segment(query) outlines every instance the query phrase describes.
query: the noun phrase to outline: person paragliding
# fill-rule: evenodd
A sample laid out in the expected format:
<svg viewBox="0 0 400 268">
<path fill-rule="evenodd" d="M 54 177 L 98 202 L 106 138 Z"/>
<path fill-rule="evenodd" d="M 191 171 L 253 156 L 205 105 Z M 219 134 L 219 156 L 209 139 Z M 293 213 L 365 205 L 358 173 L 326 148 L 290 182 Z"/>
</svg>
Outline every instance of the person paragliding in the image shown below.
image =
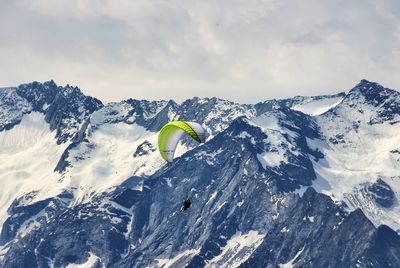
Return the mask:
<svg viewBox="0 0 400 268">
<path fill-rule="evenodd" d="M 185 211 L 189 208 L 191 207 L 191 202 L 189 198 L 187 197 L 185 198 L 184 198 L 181 209 L 181 211 Z"/>
<path fill-rule="evenodd" d="M 195 122 L 183 121 L 171 121 L 164 125 L 161 129 L 159 133 L 158 140 L 158 148 L 163 159 L 169 162 L 173 161 L 174 156 L 177 145 L 183 134 L 184 133 L 188 134 L 192 138 L 198 142 L 201 143 L 205 142 L 206 132 L 204 128 L 199 124 Z M 185 211 L 191 207 L 191 202 L 189 198 L 185 197 L 182 204 L 181 211 Z"/>
</svg>

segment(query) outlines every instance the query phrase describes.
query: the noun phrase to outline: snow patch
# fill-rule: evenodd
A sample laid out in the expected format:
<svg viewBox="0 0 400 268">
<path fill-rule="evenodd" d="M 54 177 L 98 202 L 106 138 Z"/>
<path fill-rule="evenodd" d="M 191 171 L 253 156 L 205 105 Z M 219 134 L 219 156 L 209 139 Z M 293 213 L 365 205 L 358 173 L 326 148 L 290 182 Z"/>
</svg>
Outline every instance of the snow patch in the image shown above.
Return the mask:
<svg viewBox="0 0 400 268">
<path fill-rule="evenodd" d="M 308 114 L 312 116 L 320 115 L 331 109 L 339 104 L 343 99 L 343 97 L 336 97 L 334 98 L 324 98 L 317 100 L 311 98 L 306 101 L 302 102 L 291 107 L 291 109 L 302 112 L 306 114 Z"/>
<path fill-rule="evenodd" d="M 255 125 L 260 127 L 263 129 L 268 129 L 281 131 L 281 126 L 279 125 L 279 121 L 275 114 L 273 113 L 266 113 L 256 117 L 255 117 L 251 119 L 251 123 L 255 124 Z"/>
<path fill-rule="evenodd" d="M 257 158 L 262 165 L 264 169 L 267 169 L 267 167 L 276 167 L 280 165 L 281 165 L 282 162 L 287 163 L 287 159 L 283 154 L 283 152 L 265 152 L 261 154 L 257 154 Z"/>
<path fill-rule="evenodd" d="M 218 192 L 217 191 L 213 192 L 213 193 L 210 198 L 205 205 L 207 206 L 207 205 L 211 203 L 213 199 L 217 196 Z"/>
<path fill-rule="evenodd" d="M 256 231 L 251 231 L 246 234 L 242 234 L 238 232 L 228 240 L 226 246 L 223 247 L 221 254 L 215 257 L 211 260 L 207 262 L 206 267 L 237 267 L 248 259 L 250 256 L 261 243 L 265 236 L 260 234 Z"/>
<path fill-rule="evenodd" d="M 302 249 L 297 253 L 293 259 L 288 262 L 284 264 L 279 264 L 279 267 L 282 268 L 293 268 L 294 263 L 295 263 L 297 258 L 299 257 L 302 252 L 303 252 L 304 248 Z"/>
<path fill-rule="evenodd" d="M 287 233 L 291 230 L 285 226 L 285 227 L 282 228 L 280 232 L 283 233 Z"/>
<path fill-rule="evenodd" d="M 101 261 L 100 258 L 93 253 L 91 252 L 89 252 L 89 256 L 88 260 L 84 263 L 80 264 L 69 264 L 65 267 L 68 268 L 85 268 L 94 267 L 95 264 L 99 261 L 99 262 Z"/>
<path fill-rule="evenodd" d="M 200 252 L 200 249 L 190 249 L 192 250 L 187 250 L 177 255 L 171 259 L 156 259 L 157 263 L 154 267 L 166 268 L 171 267 L 175 267 L 174 263 L 175 264 L 178 263 L 178 267 L 184 267 L 189 261 L 192 258 Z"/>
<path fill-rule="evenodd" d="M 10 248 L 9 249 L 9 245 L 3 245 L 5 246 L 0 246 L 0 260 L 1 262 L 4 258 L 4 257 L 7 253 Z"/>
<path fill-rule="evenodd" d="M 324 159 L 315 159 L 310 156 L 317 178 L 311 186 L 316 190 L 329 196 L 336 201 L 345 201 L 351 211 L 359 207 L 375 225 L 385 224 L 396 230 L 400 229 L 400 224 L 398 220 L 400 213 L 400 203 L 396 202 L 393 207 L 384 208 L 375 203 L 370 196 L 356 194 L 358 188 L 374 183 L 379 177 L 388 184 L 399 200 L 400 186 L 398 182 L 399 176 L 400 163 L 391 152 L 395 151 L 400 143 L 400 124 L 392 124 L 387 122 L 373 124 L 369 121 L 377 116 L 378 108 L 364 104 L 362 99 L 353 102 L 337 106 L 334 113 L 326 113 L 316 118 L 325 140 L 307 139 L 307 144 L 311 149 L 320 151 L 324 155 Z"/>
<path fill-rule="evenodd" d="M 156 133 L 150 132 L 135 124 L 128 124 L 122 122 L 118 123 L 109 123 L 101 125 L 93 132 L 90 138 L 90 144 L 89 149 L 87 144 L 81 144 L 76 148 L 70 151 L 69 160 L 74 168 L 68 170 L 65 175 L 65 187 L 77 189 L 75 195 L 77 201 L 85 200 L 91 193 L 104 191 L 120 184 L 131 176 L 138 175 L 143 175 L 143 173 L 152 173 L 165 163 L 161 158 L 158 151 L 152 152 L 152 155 L 144 157 L 133 157 L 133 155 L 139 145 L 146 141 L 153 143 L 157 137 Z"/>
</svg>

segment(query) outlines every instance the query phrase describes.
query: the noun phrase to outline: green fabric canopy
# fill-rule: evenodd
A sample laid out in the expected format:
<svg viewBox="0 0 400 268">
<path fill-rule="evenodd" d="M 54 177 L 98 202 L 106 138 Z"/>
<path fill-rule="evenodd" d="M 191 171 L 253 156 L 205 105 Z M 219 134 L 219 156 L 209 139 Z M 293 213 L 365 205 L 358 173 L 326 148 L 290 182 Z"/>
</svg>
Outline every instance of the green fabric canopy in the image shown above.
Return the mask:
<svg viewBox="0 0 400 268">
<path fill-rule="evenodd" d="M 206 132 L 203 127 L 199 124 L 195 122 L 181 121 L 171 121 L 162 127 L 159 133 L 158 140 L 158 147 L 161 155 L 167 162 L 172 162 L 177 145 L 183 133 L 187 133 L 191 137 L 198 142 L 201 143 L 205 141 L 205 134 Z"/>
</svg>

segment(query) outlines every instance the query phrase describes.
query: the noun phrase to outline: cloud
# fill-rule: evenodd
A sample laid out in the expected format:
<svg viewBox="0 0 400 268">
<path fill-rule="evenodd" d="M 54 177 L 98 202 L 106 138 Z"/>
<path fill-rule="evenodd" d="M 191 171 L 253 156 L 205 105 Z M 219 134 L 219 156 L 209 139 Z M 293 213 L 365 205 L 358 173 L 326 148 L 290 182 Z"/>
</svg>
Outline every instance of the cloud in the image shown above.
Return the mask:
<svg viewBox="0 0 400 268">
<path fill-rule="evenodd" d="M 378 81 L 389 87 L 400 88 L 400 46 L 400 18 L 396 15 L 400 9 L 399 1 L 355 1 L 279 0 L 263 1 L 259 0 L 193 1 L 61 0 L 18 0 L 0 2 L 0 86 L 15 85 L 26 81 L 52 79 L 61 84 L 76 84 L 86 93 L 110 101 L 128 98 L 165 99 L 173 98 L 179 101 L 194 96 L 217 96 L 242 102 L 255 102 L 265 99 L 301 95 L 325 94 L 349 89 L 362 78 Z"/>
</svg>

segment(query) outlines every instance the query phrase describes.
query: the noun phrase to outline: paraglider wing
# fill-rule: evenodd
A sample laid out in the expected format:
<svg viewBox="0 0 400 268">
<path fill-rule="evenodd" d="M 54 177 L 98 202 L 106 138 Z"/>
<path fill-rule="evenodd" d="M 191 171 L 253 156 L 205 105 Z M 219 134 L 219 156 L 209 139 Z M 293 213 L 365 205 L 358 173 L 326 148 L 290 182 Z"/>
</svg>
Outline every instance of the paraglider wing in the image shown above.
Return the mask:
<svg viewBox="0 0 400 268">
<path fill-rule="evenodd" d="M 201 143 L 205 141 L 205 131 L 203 127 L 199 124 L 195 122 L 181 121 L 171 121 L 162 127 L 159 134 L 158 139 L 158 147 L 161 155 L 167 162 L 172 162 L 177 145 L 183 133 L 187 133 L 191 137 L 198 142 Z"/>
</svg>

